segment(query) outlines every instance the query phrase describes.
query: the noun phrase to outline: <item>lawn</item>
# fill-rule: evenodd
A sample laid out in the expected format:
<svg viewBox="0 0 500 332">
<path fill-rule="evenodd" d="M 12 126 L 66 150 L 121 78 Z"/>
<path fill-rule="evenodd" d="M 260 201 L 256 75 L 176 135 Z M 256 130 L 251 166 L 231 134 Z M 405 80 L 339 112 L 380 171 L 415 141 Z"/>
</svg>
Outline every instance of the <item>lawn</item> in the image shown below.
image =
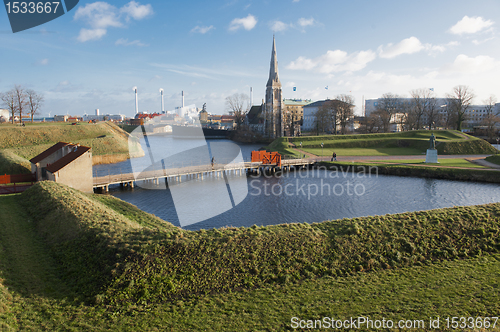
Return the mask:
<svg viewBox="0 0 500 332">
<path fill-rule="evenodd" d="M 338 156 L 379 156 L 402 155 L 423 155 L 422 151 L 416 149 L 410 148 L 404 148 L 399 148 L 323 148 L 325 149 L 317 148 L 303 148 L 302 150 L 318 156 L 332 156 L 334 151 Z"/>
<path fill-rule="evenodd" d="M 500 165 L 500 154 L 496 154 L 486 158 L 486 160 L 492 163 L 494 163 Z"/>
<path fill-rule="evenodd" d="M 323 152 L 325 156 L 331 155 L 334 150 L 338 155 L 353 156 L 378 155 L 382 156 L 393 155 L 419 155 L 424 154 L 429 147 L 429 138 L 432 132 L 425 130 L 414 131 L 395 133 L 346 135 L 311 136 L 307 137 L 281 138 L 283 144 L 293 143 L 297 147 L 301 146 L 304 151 L 320 156 L 322 155 L 322 143 L 324 150 Z M 462 134 L 456 131 L 434 131 L 437 139 L 436 148 L 440 155 L 449 154 L 489 154 L 498 153 L 498 151 L 485 141 L 474 137 Z M 276 145 L 274 141 L 269 147 L 271 149 Z"/>
<path fill-rule="evenodd" d="M 424 166 L 427 165 L 449 167 L 456 167 L 479 168 L 489 168 L 484 166 L 473 163 L 461 158 L 449 158 L 451 159 L 446 158 L 438 159 L 439 163 L 436 164 L 432 163 L 425 163 L 425 158 L 421 159 L 411 159 L 403 160 L 405 159 L 383 160 L 377 160 L 379 161 L 374 160 L 373 162 L 386 163 L 410 164 L 416 165 L 420 165 Z"/>
</svg>

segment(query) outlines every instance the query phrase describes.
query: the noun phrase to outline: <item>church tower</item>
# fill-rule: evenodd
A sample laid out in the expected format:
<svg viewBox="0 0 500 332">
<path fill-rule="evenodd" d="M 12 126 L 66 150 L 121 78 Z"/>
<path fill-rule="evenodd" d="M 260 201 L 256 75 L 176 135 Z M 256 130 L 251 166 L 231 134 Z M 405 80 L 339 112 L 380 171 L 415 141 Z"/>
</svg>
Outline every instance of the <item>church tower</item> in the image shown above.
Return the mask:
<svg viewBox="0 0 500 332">
<path fill-rule="evenodd" d="M 265 112 L 265 130 L 267 135 L 272 138 L 281 137 L 284 135 L 283 121 L 282 116 L 282 88 L 278 74 L 278 65 L 276 51 L 275 39 L 273 35 L 273 41 L 272 54 L 270 64 L 270 72 L 268 81 L 266 87 Z"/>
</svg>

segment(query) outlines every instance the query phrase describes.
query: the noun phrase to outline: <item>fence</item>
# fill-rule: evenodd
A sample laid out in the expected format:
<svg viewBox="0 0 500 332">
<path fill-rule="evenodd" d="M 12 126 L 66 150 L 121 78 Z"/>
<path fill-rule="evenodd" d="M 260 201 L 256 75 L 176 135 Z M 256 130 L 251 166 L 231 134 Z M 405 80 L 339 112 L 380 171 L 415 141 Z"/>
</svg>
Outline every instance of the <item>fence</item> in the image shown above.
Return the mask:
<svg viewBox="0 0 500 332">
<path fill-rule="evenodd" d="M 18 174 L 10 175 L 4 174 L 6 175 L 0 175 L 0 194 L 6 194 L 17 193 L 22 192 L 31 186 L 36 181 L 35 174 Z"/>
</svg>

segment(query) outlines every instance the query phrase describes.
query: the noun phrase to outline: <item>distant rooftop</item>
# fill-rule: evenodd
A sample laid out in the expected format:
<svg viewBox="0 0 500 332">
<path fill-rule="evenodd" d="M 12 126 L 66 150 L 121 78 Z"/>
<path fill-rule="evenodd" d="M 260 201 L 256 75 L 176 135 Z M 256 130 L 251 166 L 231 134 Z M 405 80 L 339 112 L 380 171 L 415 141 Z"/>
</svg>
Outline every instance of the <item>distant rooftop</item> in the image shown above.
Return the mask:
<svg viewBox="0 0 500 332">
<path fill-rule="evenodd" d="M 309 104 L 313 101 L 310 99 L 284 99 L 284 104 L 290 106 L 304 106 Z"/>
</svg>

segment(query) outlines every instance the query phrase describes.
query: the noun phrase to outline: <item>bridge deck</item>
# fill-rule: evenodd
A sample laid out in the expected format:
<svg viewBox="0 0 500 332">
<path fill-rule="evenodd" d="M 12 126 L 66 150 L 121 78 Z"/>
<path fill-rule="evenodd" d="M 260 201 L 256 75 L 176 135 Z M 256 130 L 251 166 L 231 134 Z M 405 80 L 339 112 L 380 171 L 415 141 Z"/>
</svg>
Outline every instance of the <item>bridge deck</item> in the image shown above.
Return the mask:
<svg viewBox="0 0 500 332">
<path fill-rule="evenodd" d="M 276 167 L 276 164 L 265 164 L 253 162 L 241 162 L 243 163 L 223 164 L 214 164 L 213 168 L 211 164 L 205 165 L 195 165 L 153 170 L 141 172 L 121 174 L 111 174 L 107 176 L 93 177 L 93 184 L 94 188 L 99 187 L 106 187 L 112 184 L 132 183 L 135 181 L 140 181 L 155 180 L 163 178 L 174 178 L 191 175 L 199 175 L 232 171 L 240 171 L 251 169 L 258 169 L 264 167 Z M 310 165 L 316 162 L 318 160 L 309 158 L 310 159 L 299 159 L 281 160 L 281 167 L 300 166 Z"/>
</svg>

